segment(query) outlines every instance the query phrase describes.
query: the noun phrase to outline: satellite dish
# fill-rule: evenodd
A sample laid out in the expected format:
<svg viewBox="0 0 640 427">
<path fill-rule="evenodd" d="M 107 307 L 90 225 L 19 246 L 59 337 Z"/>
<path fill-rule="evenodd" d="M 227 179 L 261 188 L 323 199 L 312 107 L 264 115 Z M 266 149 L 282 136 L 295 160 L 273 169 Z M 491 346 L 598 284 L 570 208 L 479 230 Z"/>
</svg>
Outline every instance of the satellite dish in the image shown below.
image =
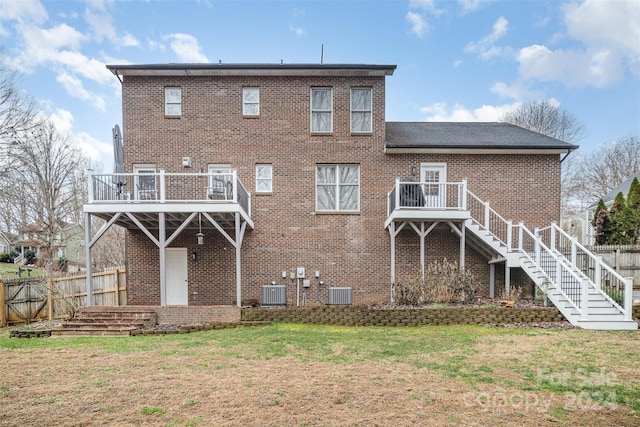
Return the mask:
<svg viewBox="0 0 640 427">
<path fill-rule="evenodd" d="M 116 124 L 112 130 L 113 140 L 114 155 L 113 178 L 113 183 L 119 186 L 119 191 L 123 185 L 125 185 L 126 181 L 125 177 L 117 174 L 124 173 L 124 167 L 123 148 L 122 135 L 119 126 Z"/>
</svg>

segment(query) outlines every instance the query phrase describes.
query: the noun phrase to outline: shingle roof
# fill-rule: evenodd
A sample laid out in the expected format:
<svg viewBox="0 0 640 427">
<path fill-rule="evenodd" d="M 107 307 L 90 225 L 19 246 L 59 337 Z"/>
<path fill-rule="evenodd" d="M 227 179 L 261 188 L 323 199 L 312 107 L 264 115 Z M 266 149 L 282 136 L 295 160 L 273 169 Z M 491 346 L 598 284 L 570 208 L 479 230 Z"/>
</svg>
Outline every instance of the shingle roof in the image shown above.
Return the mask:
<svg viewBox="0 0 640 427">
<path fill-rule="evenodd" d="M 385 148 L 470 149 L 525 149 L 530 150 L 541 149 L 557 149 L 570 151 L 578 148 L 578 146 L 507 123 L 485 122 L 387 122 Z"/>
</svg>

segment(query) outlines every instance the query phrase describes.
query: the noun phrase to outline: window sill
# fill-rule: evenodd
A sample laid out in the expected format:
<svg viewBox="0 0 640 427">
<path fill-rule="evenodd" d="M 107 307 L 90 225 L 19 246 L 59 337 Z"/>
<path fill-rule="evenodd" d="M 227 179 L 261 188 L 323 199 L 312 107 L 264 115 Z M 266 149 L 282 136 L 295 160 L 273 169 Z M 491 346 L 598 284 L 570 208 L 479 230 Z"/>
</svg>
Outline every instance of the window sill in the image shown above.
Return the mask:
<svg viewBox="0 0 640 427">
<path fill-rule="evenodd" d="M 350 135 L 353 136 L 373 136 L 373 132 L 351 132 Z"/>
<path fill-rule="evenodd" d="M 243 119 L 259 119 L 260 117 L 260 115 L 242 115 Z"/>
<path fill-rule="evenodd" d="M 167 119 L 180 119 L 181 117 L 181 115 L 165 115 L 164 118 Z"/>
<path fill-rule="evenodd" d="M 333 132 L 311 132 L 310 135 L 313 136 L 333 136 Z"/>
<path fill-rule="evenodd" d="M 359 215 L 362 213 L 359 211 L 315 211 L 316 215 Z"/>
<path fill-rule="evenodd" d="M 273 192 L 254 192 L 255 196 L 269 196 L 273 195 Z"/>
</svg>

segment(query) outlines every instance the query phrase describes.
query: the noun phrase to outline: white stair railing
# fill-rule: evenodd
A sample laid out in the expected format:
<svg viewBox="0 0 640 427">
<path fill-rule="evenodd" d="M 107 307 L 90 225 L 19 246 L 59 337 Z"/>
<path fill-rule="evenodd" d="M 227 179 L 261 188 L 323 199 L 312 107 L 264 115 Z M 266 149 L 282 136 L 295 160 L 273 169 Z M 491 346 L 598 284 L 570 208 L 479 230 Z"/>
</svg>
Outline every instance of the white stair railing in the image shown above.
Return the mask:
<svg viewBox="0 0 640 427">
<path fill-rule="evenodd" d="M 541 287 L 546 283 L 554 285 L 554 291 L 566 299 L 565 303 L 579 312 L 581 320 L 589 320 L 589 288 L 596 290 L 622 313 L 625 321 L 632 321 L 633 279 L 623 277 L 604 261 L 601 256 L 595 255 L 554 223 L 547 227 L 538 229 L 532 232 L 521 222 L 516 226 L 501 216 L 485 202 L 467 190 L 467 207 L 470 212 L 472 221 L 504 245 L 507 252 L 519 252 L 529 260 L 541 276 L 535 283 Z M 517 232 L 514 245 L 514 233 L 517 228 Z"/>
<path fill-rule="evenodd" d="M 616 307 L 624 313 L 625 320 L 632 320 L 633 279 L 624 277 L 619 274 L 598 255 L 594 254 L 558 226 L 555 222 L 540 232 L 540 237 L 547 242 L 549 248 L 565 258 L 579 274 L 593 283 L 596 288 L 602 291 L 604 296 Z"/>
<path fill-rule="evenodd" d="M 513 224 L 511 220 L 507 220 L 500 215 L 495 210 L 490 207 L 490 203 L 483 201 L 471 192 L 467 190 L 468 199 L 466 205 L 470 212 L 472 220 L 481 227 L 492 234 L 501 243 L 506 246 L 509 251 L 513 249 Z"/>
</svg>

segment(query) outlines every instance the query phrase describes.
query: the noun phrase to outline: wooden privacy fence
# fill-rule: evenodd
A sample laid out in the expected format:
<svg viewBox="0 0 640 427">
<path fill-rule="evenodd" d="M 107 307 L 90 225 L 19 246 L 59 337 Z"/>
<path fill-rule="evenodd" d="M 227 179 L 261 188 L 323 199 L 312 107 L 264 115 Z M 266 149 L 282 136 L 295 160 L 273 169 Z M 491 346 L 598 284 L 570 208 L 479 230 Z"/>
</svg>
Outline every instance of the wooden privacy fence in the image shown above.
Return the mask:
<svg viewBox="0 0 640 427">
<path fill-rule="evenodd" d="M 35 322 L 33 321 L 60 319 L 70 317 L 82 306 L 86 305 L 86 275 L 75 275 L 71 276 L 49 278 L 42 276 L 0 279 L 0 326 Z M 93 274 L 93 291 L 94 305 L 111 306 L 126 305 L 126 271 L 123 267 Z"/>
<path fill-rule="evenodd" d="M 594 253 L 598 255 L 602 255 L 604 261 L 616 270 L 622 277 L 632 277 L 634 280 L 634 288 L 640 288 L 640 245 L 599 245 L 588 248 Z"/>
</svg>

